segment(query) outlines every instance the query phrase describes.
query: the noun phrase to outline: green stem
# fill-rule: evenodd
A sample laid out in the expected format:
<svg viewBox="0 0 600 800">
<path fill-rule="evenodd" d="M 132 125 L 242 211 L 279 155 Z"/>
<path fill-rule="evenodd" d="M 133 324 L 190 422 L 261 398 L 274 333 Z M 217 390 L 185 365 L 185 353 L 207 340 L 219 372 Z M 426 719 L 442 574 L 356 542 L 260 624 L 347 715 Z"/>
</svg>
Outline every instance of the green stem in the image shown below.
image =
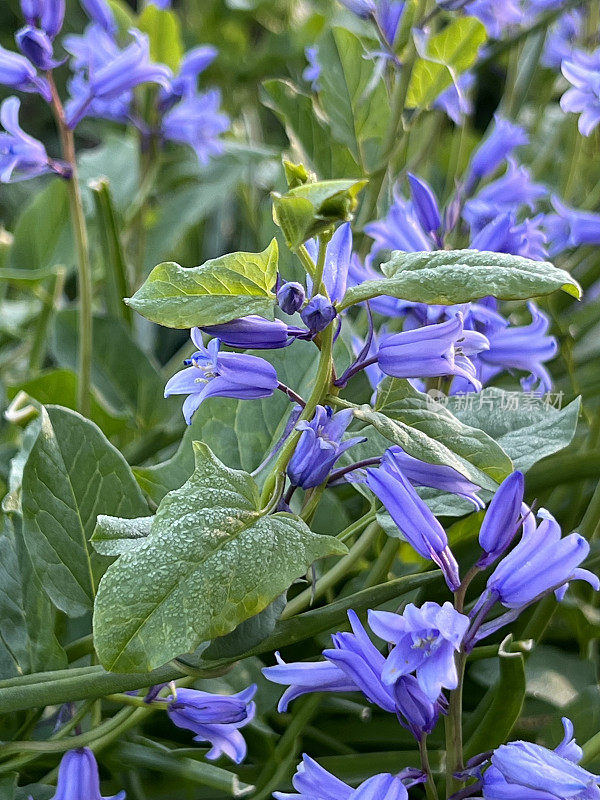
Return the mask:
<svg viewBox="0 0 600 800">
<path fill-rule="evenodd" d="M 454 777 L 455 773 L 463 769 L 462 714 L 462 704 L 463 686 L 466 657 L 461 651 L 456 657 L 456 664 L 458 675 L 458 684 L 456 689 L 450 692 L 448 711 L 445 721 L 446 745 L 446 784 L 448 797 L 459 790 L 463 784 Z"/>
<path fill-rule="evenodd" d="M 428 800 L 439 800 L 437 790 L 431 769 L 426 742 L 427 738 L 426 734 L 423 734 L 419 742 L 419 750 L 422 770 L 426 774 L 427 778 L 425 785 L 425 789 Z"/>
<path fill-rule="evenodd" d="M 299 421 L 311 419 L 316 408 L 330 390 L 333 365 L 333 344 L 334 324 L 330 324 L 321 334 L 321 347 L 319 363 L 313 389 L 300 416 Z M 288 438 L 279 455 L 271 474 L 267 478 L 264 485 L 261 498 L 261 504 L 266 506 L 273 493 L 276 482 L 276 475 L 284 475 L 288 463 L 293 454 L 301 434 L 300 431 L 295 430 Z"/>
<path fill-rule="evenodd" d="M 51 72 L 47 72 L 47 77 L 52 96 L 52 106 L 61 139 L 63 158 L 71 167 L 71 176 L 67 183 L 69 198 L 71 219 L 76 246 L 79 284 L 79 332 L 78 377 L 77 405 L 80 413 L 85 416 L 90 415 L 90 399 L 93 333 L 92 302 L 93 296 L 91 264 L 89 258 L 88 236 L 79 183 L 73 131 L 67 126 L 63 107 Z"/>
<path fill-rule="evenodd" d="M 579 526 L 578 533 L 589 541 L 597 537 L 600 524 L 600 482 L 598 482 L 583 518 Z"/>
</svg>

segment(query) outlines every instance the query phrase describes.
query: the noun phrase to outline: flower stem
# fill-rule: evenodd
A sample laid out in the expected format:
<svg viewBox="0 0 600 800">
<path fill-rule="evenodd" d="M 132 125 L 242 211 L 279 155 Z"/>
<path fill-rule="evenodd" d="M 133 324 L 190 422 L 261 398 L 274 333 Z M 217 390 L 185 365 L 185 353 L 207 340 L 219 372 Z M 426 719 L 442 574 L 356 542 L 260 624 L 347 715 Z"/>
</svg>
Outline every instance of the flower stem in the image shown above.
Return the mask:
<svg viewBox="0 0 600 800">
<path fill-rule="evenodd" d="M 71 219 L 76 246 L 79 284 L 79 340 L 77 406 L 81 414 L 89 417 L 90 409 L 90 396 L 93 333 L 92 304 L 92 276 L 89 256 L 88 235 L 79 184 L 73 131 L 67 126 L 63 107 L 51 72 L 47 72 L 47 77 L 52 96 L 52 107 L 60 135 L 64 160 L 71 166 L 71 176 L 67 182 L 69 198 Z"/>
<path fill-rule="evenodd" d="M 456 657 L 456 664 L 458 676 L 458 684 L 456 689 L 450 692 L 448 712 L 445 722 L 446 744 L 446 784 L 448 797 L 459 790 L 463 784 L 453 776 L 463 769 L 462 710 L 463 684 L 466 659 L 466 655 L 461 651 Z"/>
<path fill-rule="evenodd" d="M 427 747 L 427 737 L 424 733 L 419 742 L 419 750 L 422 770 L 426 774 L 427 778 L 425 785 L 425 789 L 428 800 L 439 800 L 437 790 L 431 769 L 429 759 Z"/>
</svg>

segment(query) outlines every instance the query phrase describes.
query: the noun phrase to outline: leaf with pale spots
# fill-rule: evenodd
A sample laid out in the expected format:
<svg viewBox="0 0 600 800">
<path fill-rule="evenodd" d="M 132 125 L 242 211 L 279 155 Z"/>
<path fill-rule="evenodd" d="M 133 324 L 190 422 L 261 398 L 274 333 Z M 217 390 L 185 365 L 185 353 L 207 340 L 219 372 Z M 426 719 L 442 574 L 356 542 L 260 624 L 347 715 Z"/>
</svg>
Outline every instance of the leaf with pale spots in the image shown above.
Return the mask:
<svg viewBox="0 0 600 800">
<path fill-rule="evenodd" d="M 193 652 L 202 642 L 226 635 L 242 622 L 263 610 L 317 559 L 346 552 L 345 546 L 333 538 L 312 533 L 301 519 L 286 513 L 265 514 L 261 509 L 257 485 L 249 474 L 228 468 L 217 459 L 206 445 L 194 441 L 195 472 L 181 488 L 169 493 L 161 502 L 146 537 L 138 538 L 146 531 L 137 530 L 138 546 L 122 548 L 123 554 L 107 571 L 99 586 L 94 613 L 94 642 L 101 662 L 107 669 L 125 672 L 151 670 L 181 654 Z M 104 533 L 98 528 L 93 539 L 115 538 L 116 525 L 113 519 Z M 124 538 L 135 538 L 135 521 L 126 523 L 133 533 Z M 105 520 L 99 520 L 99 528 L 105 525 Z"/>
</svg>

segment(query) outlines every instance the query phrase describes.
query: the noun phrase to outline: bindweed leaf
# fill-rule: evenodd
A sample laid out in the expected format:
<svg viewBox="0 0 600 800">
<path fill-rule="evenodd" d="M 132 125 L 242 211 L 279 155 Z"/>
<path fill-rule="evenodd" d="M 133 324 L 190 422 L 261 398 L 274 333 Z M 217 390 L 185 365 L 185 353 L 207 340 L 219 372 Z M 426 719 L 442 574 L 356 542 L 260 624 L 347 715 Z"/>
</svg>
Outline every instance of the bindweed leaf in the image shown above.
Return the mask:
<svg viewBox="0 0 600 800">
<path fill-rule="evenodd" d="M 180 654 L 191 652 L 203 642 L 227 634 L 243 621 L 261 612 L 317 559 L 346 552 L 346 547 L 332 537 L 316 535 L 298 518 L 286 513 L 266 515 L 260 510 L 258 487 L 249 474 L 230 469 L 221 463 L 204 444 L 194 442 L 196 469 L 184 486 L 170 493 L 162 500 L 147 537 L 140 546 L 122 555 L 107 571 L 99 587 L 94 614 L 94 641 L 100 660 L 107 669 L 127 672 L 153 669 Z"/>
<path fill-rule="evenodd" d="M 260 253 L 232 253 L 206 262 L 200 266 L 192 268 L 184 268 L 172 262 L 161 264 L 153 269 L 146 281 L 127 303 L 139 313 L 154 322 L 171 328 L 187 328 L 219 324 L 250 314 L 256 314 L 269 318 L 273 317 L 275 297 L 272 291 L 276 281 L 278 261 L 278 248 L 275 238 L 266 250 Z"/>
<path fill-rule="evenodd" d="M 91 538 L 91 542 L 96 552 L 106 556 L 117 556 L 135 549 L 142 543 L 149 534 L 153 519 L 151 516 L 132 519 L 127 519 L 99 514 L 95 529 Z"/>
<path fill-rule="evenodd" d="M 342 301 L 341 309 L 381 295 L 388 295 L 414 302 L 443 305 L 464 303 L 491 295 L 501 300 L 527 299 L 547 294 L 560 289 L 579 299 L 581 295 L 581 287 L 571 275 L 547 262 L 535 261 L 518 256 L 471 250 L 404 253 L 396 250 L 389 261 L 382 265 L 382 269 L 387 278 L 376 280 L 366 281 L 349 289 Z"/>
<path fill-rule="evenodd" d="M 282 230 L 287 244 L 291 249 L 295 249 L 309 238 L 318 234 L 337 221 L 347 221 L 352 219 L 352 213 L 356 209 L 358 195 L 366 184 L 367 180 L 331 180 L 303 184 L 292 189 L 283 195 L 273 192 L 273 218 Z"/>
<path fill-rule="evenodd" d="M 122 455 L 110 444 L 96 425 L 70 410 L 57 406 L 42 407 L 40 431 L 23 466 L 21 498 L 24 539 L 36 574 L 53 603 L 69 616 L 80 616 L 92 608 L 97 583 L 106 566 L 106 561 L 93 554 L 89 543 L 98 514 L 109 512 L 131 517 L 145 515 L 148 509 L 130 469 Z"/>
<path fill-rule="evenodd" d="M 466 17 L 453 20 L 440 32 L 430 37 L 422 46 L 417 42 L 420 56 L 413 69 L 410 80 L 406 103 L 409 108 L 427 108 L 440 94 L 445 89 L 457 80 L 458 76 L 472 66 L 476 59 L 480 48 L 486 40 L 486 31 L 484 25 L 475 17 Z"/>
</svg>

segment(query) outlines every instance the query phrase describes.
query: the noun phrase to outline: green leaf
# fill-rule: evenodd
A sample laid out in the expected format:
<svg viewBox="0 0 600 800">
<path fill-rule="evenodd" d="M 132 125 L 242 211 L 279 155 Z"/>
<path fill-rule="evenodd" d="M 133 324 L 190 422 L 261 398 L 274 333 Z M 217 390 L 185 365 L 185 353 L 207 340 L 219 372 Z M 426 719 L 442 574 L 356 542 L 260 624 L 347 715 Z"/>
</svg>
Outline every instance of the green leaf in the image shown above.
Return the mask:
<svg viewBox="0 0 600 800">
<path fill-rule="evenodd" d="M 139 16 L 136 27 L 148 35 L 150 44 L 150 56 L 152 61 L 165 64 L 171 68 L 173 72 L 177 73 L 184 53 L 184 48 L 179 18 L 173 11 L 166 9 L 160 9 L 152 4 L 148 4 Z"/>
<path fill-rule="evenodd" d="M 478 754 L 495 748 L 507 740 L 521 713 L 525 696 L 526 685 L 525 660 L 522 653 L 512 653 L 509 648 L 513 636 L 508 636 L 501 644 L 498 656 L 500 671 L 498 680 L 487 692 L 473 716 L 465 732 L 466 743 L 464 749 L 465 758 L 468 759 Z"/>
<path fill-rule="evenodd" d="M 273 110 L 284 126 L 289 140 L 303 162 L 309 163 L 318 175 L 325 179 L 334 178 L 340 175 L 360 173 L 360 167 L 348 148 L 335 142 L 332 137 L 329 125 L 315 113 L 312 99 L 287 80 L 268 80 L 263 83 L 261 89 L 261 99 L 264 105 Z"/>
<path fill-rule="evenodd" d="M 261 643 L 271 635 L 280 616 L 286 604 L 286 594 L 284 593 L 258 614 L 246 620 L 239 625 L 230 633 L 225 636 L 215 639 L 203 653 L 202 658 L 209 660 L 218 660 L 222 658 L 229 658 L 242 655 Z"/>
<path fill-rule="evenodd" d="M 471 250 L 408 253 L 395 251 L 389 261 L 382 265 L 382 269 L 387 278 L 365 282 L 348 290 L 340 307 L 344 308 L 380 295 L 388 295 L 410 301 L 431 304 L 456 304 L 468 302 L 490 295 L 502 300 L 526 299 L 547 294 L 560 289 L 579 299 L 581 295 L 581 287 L 567 272 L 547 262 L 534 261 L 519 256 Z"/>
<path fill-rule="evenodd" d="M 301 520 L 290 514 L 281 513 L 265 516 L 260 507 L 258 487 L 248 473 L 232 470 L 220 462 L 204 444 L 195 442 L 196 470 L 184 487 L 168 494 L 160 504 L 148 536 L 140 546 L 121 556 L 107 571 L 100 584 L 94 610 L 94 639 L 98 656 L 107 669 L 129 671 L 150 670 L 182 653 L 191 652 L 203 642 L 229 633 L 240 623 L 263 610 L 317 559 L 346 552 L 346 548 L 334 538 L 314 535 Z"/>
<path fill-rule="evenodd" d="M 54 610 L 35 574 L 21 534 L 21 521 L 19 513 L 11 515 L 0 513 L 0 616 L 2 623 L 0 630 L 0 678 L 4 679 L 40 671 L 66 668 L 67 663 L 66 656 L 54 633 Z"/>
<path fill-rule="evenodd" d="M 430 37 L 427 41 L 426 49 L 414 66 L 409 83 L 406 105 L 411 108 L 428 108 L 444 89 L 456 82 L 460 74 L 470 68 L 475 61 L 481 46 L 486 40 L 486 31 L 484 25 L 473 17 L 463 17 L 454 20 L 440 32 Z"/>
<path fill-rule="evenodd" d="M 479 395 L 467 396 L 453 396 L 448 398 L 447 407 L 464 423 L 480 429 L 493 438 L 511 458 L 515 468 L 525 472 L 540 460 L 566 447 L 572 440 L 576 430 L 581 403 L 580 397 L 561 409 L 552 407 L 552 394 L 548 400 L 520 392 L 507 392 L 494 387 L 486 387 Z"/>
<path fill-rule="evenodd" d="M 308 239 L 320 233 L 338 220 L 351 220 L 358 201 L 357 197 L 366 184 L 367 180 L 331 180 L 304 184 L 291 189 L 285 194 L 272 193 L 273 201 L 273 218 L 282 230 L 288 247 L 295 249 Z"/>
<path fill-rule="evenodd" d="M 220 324 L 242 316 L 256 314 L 272 318 L 275 298 L 272 289 L 276 280 L 278 261 L 278 243 L 274 238 L 268 248 L 260 253 L 232 253 L 206 262 L 201 266 L 186 269 L 172 262 L 161 264 L 154 268 L 146 281 L 127 303 L 143 316 L 166 327 L 179 328 Z"/>
<path fill-rule="evenodd" d="M 400 421 L 442 443 L 468 464 L 472 465 L 499 484 L 513 469 L 511 459 L 500 444 L 477 424 L 471 425 L 467 424 L 445 408 L 432 401 L 429 396 L 414 389 L 407 380 L 388 378 L 380 385 L 377 395 L 376 410 L 381 411 L 394 420 Z"/>
<path fill-rule="evenodd" d="M 163 399 L 165 381 L 150 355 L 140 349 L 128 328 L 122 321 L 107 317 L 95 317 L 93 321 L 93 347 L 92 380 L 93 387 L 103 405 L 116 416 L 127 416 L 138 428 L 147 429 L 162 425 L 170 418 L 177 405 L 177 400 Z M 66 309 L 55 315 L 52 346 L 54 355 L 60 366 L 75 372 L 78 367 L 78 326 L 76 309 Z"/>
<path fill-rule="evenodd" d="M 6 387 L 7 397 L 12 401 L 19 391 L 23 391 L 43 405 L 59 405 L 73 410 L 77 409 L 77 374 L 69 369 L 54 369 L 45 371 L 26 381 Z M 104 406 L 93 391 L 90 417 L 103 431 L 108 437 L 123 430 L 127 422 L 127 417 L 118 414 L 114 409 Z"/>
<path fill-rule="evenodd" d="M 97 583 L 106 566 L 106 561 L 95 556 L 88 545 L 98 514 L 110 512 L 133 518 L 147 513 L 148 509 L 129 467 L 122 456 L 108 441 L 97 426 L 74 412 L 57 406 L 49 406 L 41 411 L 41 428 L 23 467 L 21 506 L 23 519 L 23 536 L 36 573 L 53 603 L 70 616 L 79 616 L 91 609 Z"/>
<path fill-rule="evenodd" d="M 389 121 L 389 101 L 383 78 L 374 83 L 372 61 L 366 57 L 366 49 L 358 37 L 344 28 L 335 27 L 319 39 L 319 62 L 322 67 L 319 98 L 329 120 L 333 137 L 347 146 L 358 164 L 362 163 L 365 141 L 370 140 L 380 140 L 385 136 Z"/>
<path fill-rule="evenodd" d="M 73 261 L 72 250 L 72 240 L 69 224 L 69 205 L 68 194 L 65 182 L 57 177 L 43 191 L 34 196 L 19 217 L 14 232 L 14 240 L 9 256 L 8 266 L 13 268 L 42 269 L 61 263 L 69 267 Z"/>
<path fill-rule="evenodd" d="M 100 514 L 97 519 L 96 526 L 90 540 L 96 552 L 106 556 L 117 556 L 138 548 L 149 534 L 153 520 L 152 516 L 129 519 L 109 516 Z"/>
</svg>

